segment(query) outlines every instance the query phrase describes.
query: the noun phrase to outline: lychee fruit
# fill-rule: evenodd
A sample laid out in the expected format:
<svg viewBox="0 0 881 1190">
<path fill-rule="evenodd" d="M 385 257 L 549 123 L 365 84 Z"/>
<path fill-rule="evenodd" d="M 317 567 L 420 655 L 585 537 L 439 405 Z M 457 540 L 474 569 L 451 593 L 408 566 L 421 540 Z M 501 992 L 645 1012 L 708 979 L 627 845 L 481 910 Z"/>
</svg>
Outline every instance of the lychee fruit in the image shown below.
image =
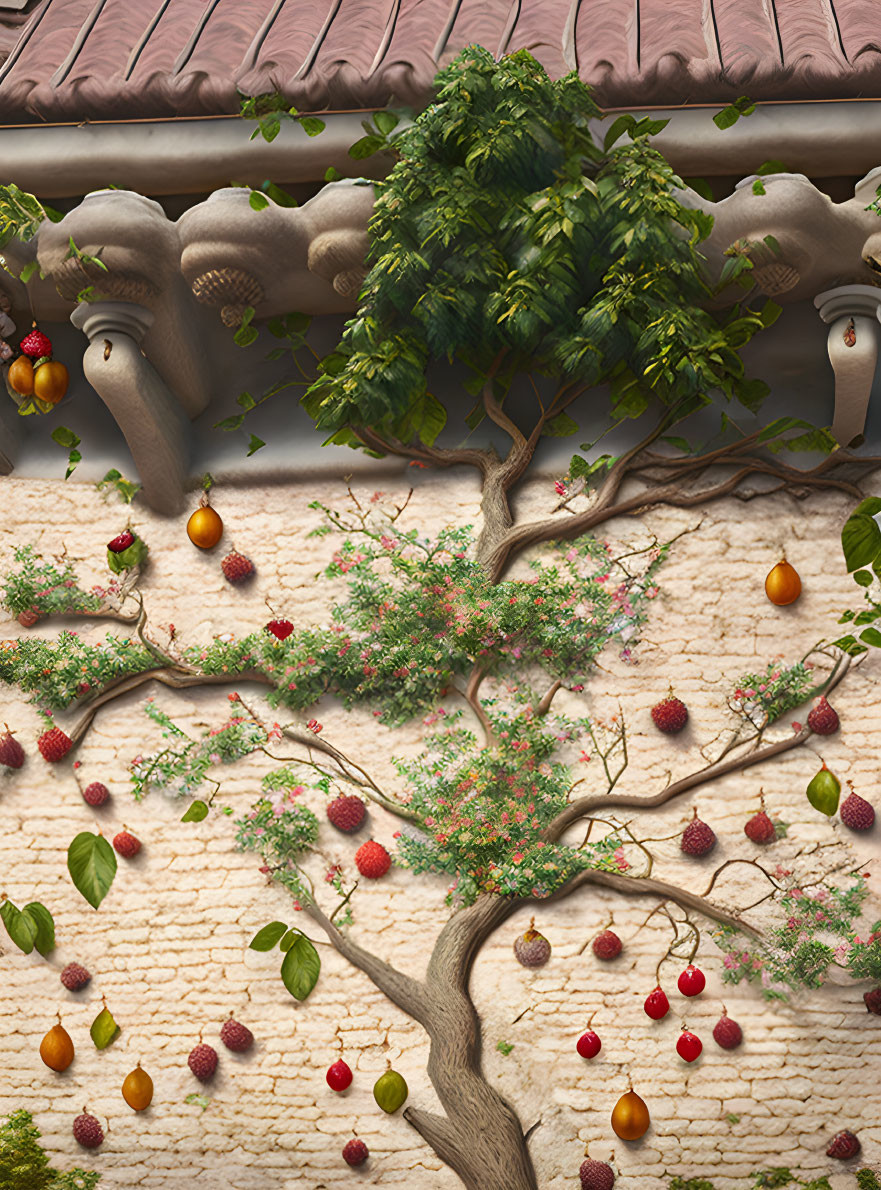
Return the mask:
<svg viewBox="0 0 881 1190">
<path fill-rule="evenodd" d="M 807 725 L 816 735 L 829 735 L 834 733 L 839 729 L 840 723 L 839 716 L 823 695 L 814 700 L 812 708 L 807 717 Z"/>
<path fill-rule="evenodd" d="M 664 991 L 658 986 L 648 995 L 644 1003 L 644 1010 L 649 1017 L 654 1020 L 658 1020 L 663 1019 L 669 1011 L 670 1007 L 669 1001 Z"/>
<path fill-rule="evenodd" d="M 250 1029 L 230 1017 L 223 1025 L 220 1032 L 220 1041 L 231 1051 L 237 1053 L 247 1052 L 254 1045 L 254 1037 Z"/>
<path fill-rule="evenodd" d="M 52 355 L 52 344 L 48 337 L 37 329 L 33 329 L 22 339 L 19 345 L 21 352 L 32 359 L 36 359 Z"/>
<path fill-rule="evenodd" d="M 690 997 L 698 995 L 705 989 L 706 979 L 702 971 L 690 963 L 679 977 L 677 983 L 680 992 L 684 995 Z"/>
<path fill-rule="evenodd" d="M 281 641 L 285 640 L 294 630 L 294 625 L 289 620 L 283 619 L 272 619 L 265 627 L 266 630 Z"/>
<path fill-rule="evenodd" d="M 720 1047 L 726 1050 L 732 1050 L 736 1048 L 742 1043 L 743 1037 L 741 1027 L 727 1015 L 727 1011 L 723 1008 L 723 1014 L 713 1029 L 713 1038 Z"/>
<path fill-rule="evenodd" d="M 107 545 L 107 549 L 113 553 L 122 553 L 135 543 L 136 538 L 134 534 L 127 529 L 113 539 Z"/>
<path fill-rule="evenodd" d="M 103 1130 L 97 1118 L 84 1112 L 76 1117 L 73 1123 L 73 1135 L 78 1144 L 85 1148 L 92 1149 L 98 1148 L 104 1141 L 104 1135 Z"/>
<path fill-rule="evenodd" d="M 840 818 L 843 824 L 851 830 L 861 832 L 870 830 L 874 826 L 875 812 L 871 804 L 852 791 L 842 804 L 839 811 Z"/>
<path fill-rule="evenodd" d="M 82 790 L 82 795 L 85 802 L 89 805 L 96 808 L 104 805 L 108 800 L 110 796 L 109 791 L 103 783 L 99 782 L 92 782 Z"/>
<path fill-rule="evenodd" d="M 516 958 L 521 965 L 532 968 L 542 966 L 549 960 L 551 953 L 551 944 L 541 933 L 534 928 L 534 918 L 530 918 L 529 928 L 521 935 L 516 938 L 513 947 Z"/>
<path fill-rule="evenodd" d="M 359 797 L 352 795 L 342 795 L 328 803 L 326 810 L 327 816 L 332 825 L 344 833 L 355 833 L 363 826 L 366 815 L 366 807 L 364 803 Z"/>
<path fill-rule="evenodd" d="M 864 993 L 863 998 L 868 1012 L 872 1013 L 876 1015 L 881 1015 L 881 987 L 877 987 Z"/>
<path fill-rule="evenodd" d="M 763 845 L 776 841 L 776 831 L 772 821 L 765 811 L 761 810 L 747 821 L 744 827 L 744 832 L 753 843 Z"/>
<path fill-rule="evenodd" d="M 125 829 L 113 837 L 113 846 L 117 853 L 126 859 L 130 859 L 137 855 L 141 848 L 141 841 Z"/>
<path fill-rule="evenodd" d="M 221 567 L 224 575 L 229 582 L 233 584 L 239 583 L 252 576 L 255 572 L 255 567 L 249 559 L 236 551 L 232 551 L 221 560 Z"/>
<path fill-rule="evenodd" d="M 614 1172 L 609 1164 L 592 1159 L 588 1156 L 585 1150 L 586 1159 L 582 1163 L 579 1171 L 582 1190 L 612 1190 L 615 1182 L 615 1176 Z"/>
<path fill-rule="evenodd" d="M 847 1160 L 857 1155 L 861 1149 L 861 1144 L 857 1136 L 851 1130 L 841 1130 L 832 1138 L 825 1155 L 842 1160 Z"/>
<path fill-rule="evenodd" d="M 688 710 L 684 703 L 671 693 L 667 697 L 653 707 L 651 711 L 651 717 L 656 727 L 661 731 L 668 734 L 677 734 L 684 729 L 688 721 Z"/>
<path fill-rule="evenodd" d="M 342 1155 L 347 1164 L 353 1167 L 362 1165 L 369 1158 L 369 1151 L 366 1144 L 360 1138 L 354 1138 L 347 1142 L 342 1151 Z"/>
<path fill-rule="evenodd" d="M 357 851 L 355 855 L 355 863 L 361 875 L 369 879 L 378 879 L 387 873 L 391 865 L 391 857 L 385 847 L 371 839 L 364 843 Z"/>
<path fill-rule="evenodd" d="M 599 959 L 605 961 L 610 961 L 616 958 L 622 952 L 623 946 L 620 938 L 611 929 L 606 929 L 593 940 L 592 949 L 595 956 Z"/>
<path fill-rule="evenodd" d="M 59 761 L 65 757 L 72 746 L 72 740 L 59 727 L 51 727 L 38 738 L 37 745 L 41 754 L 47 762 L 54 763 Z"/>
<path fill-rule="evenodd" d="M 5 731 L 0 734 L 0 764 L 4 765 L 9 768 L 20 769 L 25 762 L 25 753 L 20 743 L 15 739 L 12 731 L 4 724 Z"/>
<path fill-rule="evenodd" d="M 701 857 L 710 853 L 716 845 L 716 836 L 712 829 L 706 823 L 699 819 L 695 807 L 693 819 L 686 826 L 681 839 L 681 851 L 686 854 L 697 857 Z"/>
<path fill-rule="evenodd" d="M 79 964 L 74 962 L 67 965 L 62 971 L 60 975 L 60 979 L 64 987 L 70 991 L 79 991 L 88 984 L 91 979 L 89 971 Z"/>
<path fill-rule="evenodd" d="M 190 1053 L 188 1059 L 188 1065 L 192 1073 L 202 1082 L 209 1082 L 215 1074 L 219 1057 L 213 1047 L 200 1042 Z"/>
<path fill-rule="evenodd" d="M 326 1073 L 326 1081 L 329 1087 L 337 1092 L 341 1092 L 347 1089 L 351 1084 L 353 1080 L 353 1074 L 351 1069 L 341 1057 L 329 1067 Z"/>
</svg>

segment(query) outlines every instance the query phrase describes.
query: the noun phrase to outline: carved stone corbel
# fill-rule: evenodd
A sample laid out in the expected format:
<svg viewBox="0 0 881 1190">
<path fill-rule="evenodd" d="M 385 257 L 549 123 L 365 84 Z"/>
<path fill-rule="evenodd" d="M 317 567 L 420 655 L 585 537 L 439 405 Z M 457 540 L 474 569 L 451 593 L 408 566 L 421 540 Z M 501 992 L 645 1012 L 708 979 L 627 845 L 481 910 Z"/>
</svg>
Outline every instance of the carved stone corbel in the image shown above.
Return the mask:
<svg viewBox="0 0 881 1190">
<path fill-rule="evenodd" d="M 835 376 L 835 401 L 832 434 L 841 446 L 858 447 L 864 440 L 865 422 L 881 344 L 881 289 L 865 285 L 844 285 L 817 295 L 813 301 L 823 321 L 829 325 L 827 349 Z"/>
</svg>

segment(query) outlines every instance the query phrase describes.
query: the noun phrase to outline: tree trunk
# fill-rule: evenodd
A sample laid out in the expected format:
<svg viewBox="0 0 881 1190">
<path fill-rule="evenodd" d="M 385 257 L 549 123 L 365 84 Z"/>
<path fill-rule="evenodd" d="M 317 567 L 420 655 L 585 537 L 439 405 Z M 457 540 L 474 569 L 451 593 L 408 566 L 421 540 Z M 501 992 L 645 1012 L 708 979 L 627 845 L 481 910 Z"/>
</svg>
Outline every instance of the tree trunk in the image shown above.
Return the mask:
<svg viewBox="0 0 881 1190">
<path fill-rule="evenodd" d="M 488 564 L 495 550 L 513 526 L 513 520 L 508 499 L 508 491 L 503 464 L 499 463 L 486 470 L 482 492 L 481 509 L 483 523 L 477 544 L 476 561 L 490 570 Z"/>
</svg>

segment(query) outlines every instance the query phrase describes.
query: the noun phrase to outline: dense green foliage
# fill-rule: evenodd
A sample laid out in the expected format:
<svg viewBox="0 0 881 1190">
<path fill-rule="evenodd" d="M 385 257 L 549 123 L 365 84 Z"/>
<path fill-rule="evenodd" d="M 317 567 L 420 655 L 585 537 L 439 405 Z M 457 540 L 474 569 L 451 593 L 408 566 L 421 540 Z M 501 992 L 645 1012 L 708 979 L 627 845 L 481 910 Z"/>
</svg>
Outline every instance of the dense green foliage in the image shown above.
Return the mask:
<svg viewBox="0 0 881 1190">
<path fill-rule="evenodd" d="M 9 1115 L 0 1124 L 0 1190 L 91 1190 L 99 1184 L 100 1174 L 75 1169 L 69 1172 L 54 1170 L 49 1165 L 49 1159 L 40 1145 L 40 1131 L 33 1125 L 31 1113 L 18 1109 Z"/>
<path fill-rule="evenodd" d="M 78 587 L 72 559 L 64 558 L 57 564 L 39 557 L 30 545 L 15 550 L 14 559 L 19 567 L 7 575 L 2 590 L 2 604 L 14 615 L 29 611 L 41 615 L 83 613 L 97 609 L 113 583 L 108 584 L 108 589 L 98 587 L 88 592 Z"/>
</svg>

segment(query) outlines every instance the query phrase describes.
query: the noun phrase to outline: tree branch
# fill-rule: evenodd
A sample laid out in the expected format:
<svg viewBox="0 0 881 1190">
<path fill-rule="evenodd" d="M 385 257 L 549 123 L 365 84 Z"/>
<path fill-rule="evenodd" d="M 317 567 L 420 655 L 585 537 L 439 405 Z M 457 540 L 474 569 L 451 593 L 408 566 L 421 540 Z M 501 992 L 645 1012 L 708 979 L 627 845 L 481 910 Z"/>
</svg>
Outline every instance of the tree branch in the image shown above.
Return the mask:
<svg viewBox="0 0 881 1190">
<path fill-rule="evenodd" d="M 451 448 L 429 447 L 422 444 L 406 444 L 392 437 L 383 437 L 374 430 L 365 426 L 354 426 L 351 431 L 370 449 L 438 467 L 450 467 L 460 465 L 475 466 L 484 476 L 497 459 L 495 451 L 476 448 Z"/>
</svg>

